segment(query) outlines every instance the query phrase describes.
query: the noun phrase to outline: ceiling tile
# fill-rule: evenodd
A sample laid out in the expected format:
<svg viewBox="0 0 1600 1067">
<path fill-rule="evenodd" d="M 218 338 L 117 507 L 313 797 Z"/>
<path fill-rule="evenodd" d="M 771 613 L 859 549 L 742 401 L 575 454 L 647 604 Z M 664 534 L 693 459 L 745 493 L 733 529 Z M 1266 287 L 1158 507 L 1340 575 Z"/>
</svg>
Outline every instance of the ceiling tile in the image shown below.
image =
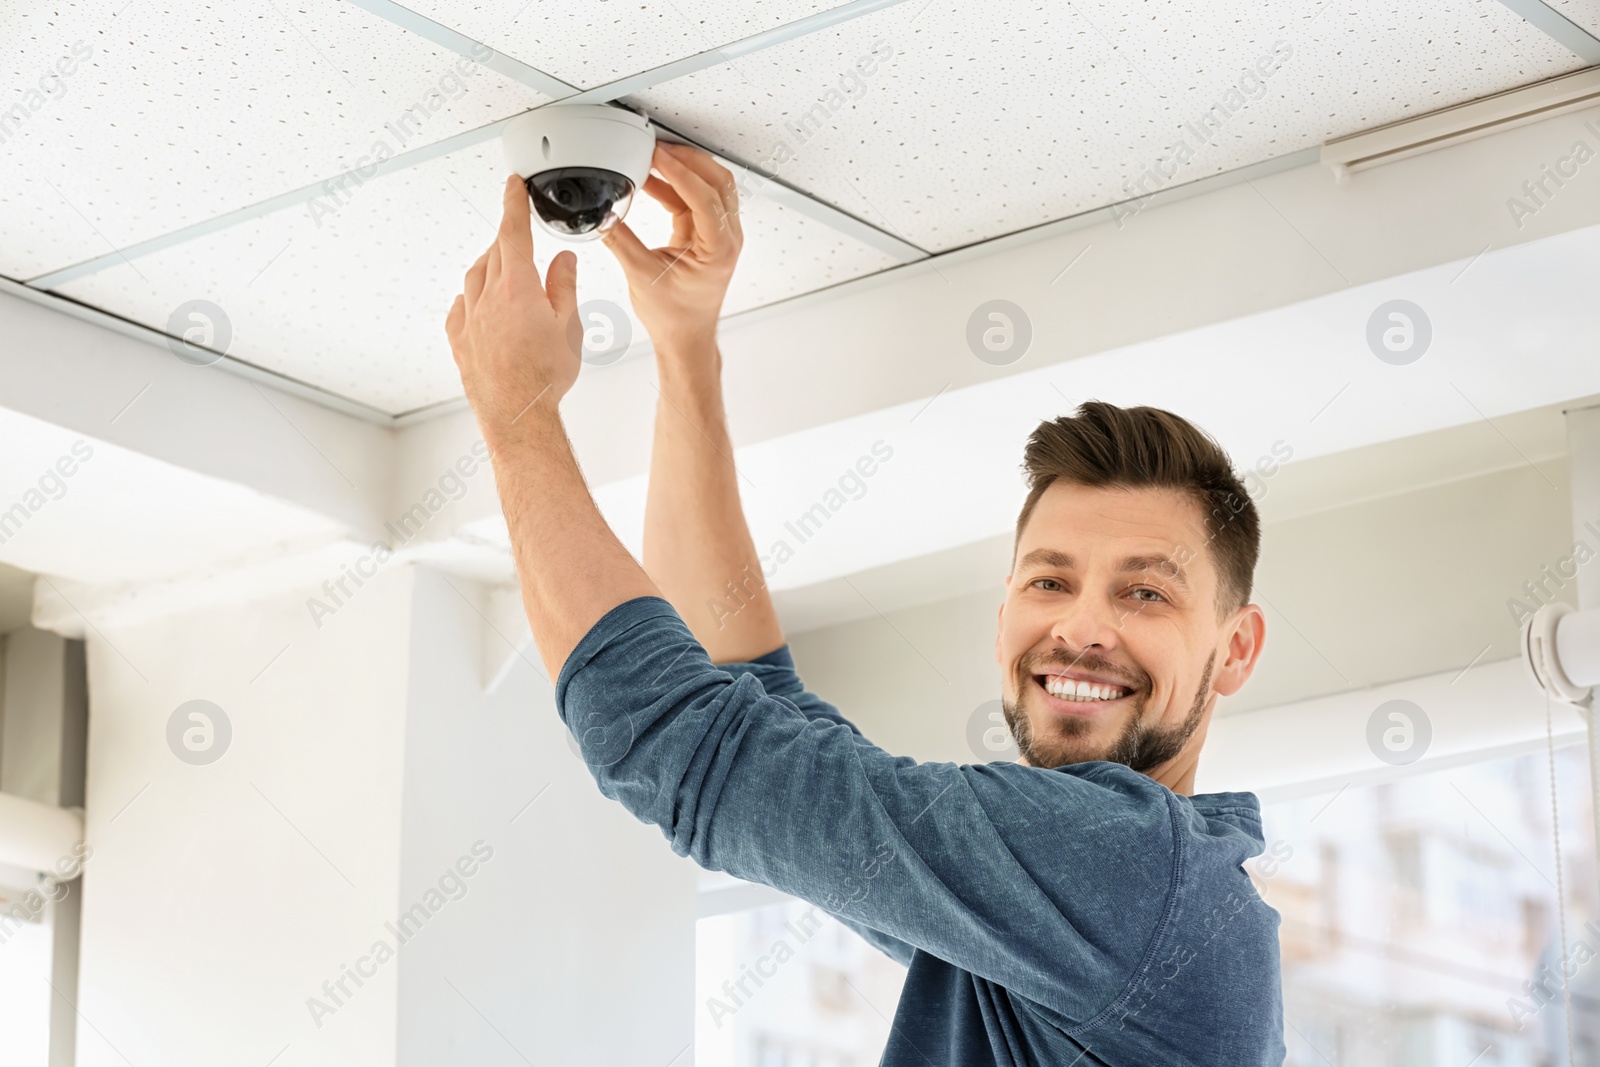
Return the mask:
<svg viewBox="0 0 1600 1067">
<path fill-rule="evenodd" d="M 590 88 L 733 42 L 836 7 L 840 3 L 814 0 L 695 0 L 693 4 L 662 0 L 561 0 L 478 2 L 471 0 L 410 0 L 403 6 L 575 86 Z"/>
<path fill-rule="evenodd" d="M 369 181 L 335 211 L 312 220 L 304 210 L 284 210 L 65 284 L 59 293 L 177 335 L 200 320 L 171 319 L 182 305 L 198 299 L 222 308 L 231 336 L 227 354 L 396 415 L 462 395 L 442 327 L 466 270 L 492 241 L 499 218 L 504 167 L 497 140 Z M 896 265 L 892 258 L 759 195 L 747 198 L 741 208 L 745 246 L 723 310 L 729 314 Z M 572 246 L 579 254 L 579 300 L 607 299 L 623 309 L 634 340 L 644 342 L 644 329 L 632 318 L 624 277 L 612 256 L 598 241 L 568 245 L 535 230 L 536 260 L 543 271 L 559 249 Z M 652 246 L 666 245 L 671 229 L 669 216 L 648 196 L 637 196 L 628 214 L 629 224 Z M 585 373 L 605 373 L 598 364 Z"/>
<path fill-rule="evenodd" d="M 441 140 L 546 102 L 539 94 L 341 0 L 301 0 L 294 4 L 161 3 L 151 0 L 105 4 L 62 0 L 49 6 L 7 4 L 0 8 L 0 106 L 0 192 L 0 273 L 21 279 L 39 275 L 331 177 L 379 158 Z"/>
<path fill-rule="evenodd" d="M 957 5 L 904 4 L 750 55 L 733 66 L 712 68 L 654 87 L 632 101 L 656 117 L 924 248 L 945 250 L 1152 192 L 1163 182 L 1189 181 L 1291 152 L 1342 135 L 1581 68 L 1584 64 L 1495 0 L 1459 0 L 1408 8 L 1306 2 L 1267 6 L 1247 0 L 1131 3 L 1088 0 L 1072 4 L 1014 3 L 989 5 L 981 22 Z M 1170 177 L 1140 180 L 1142 172 L 1166 160 Z"/>
<path fill-rule="evenodd" d="M 1600 37 L 1600 0 L 1545 0 L 1553 9 L 1570 21 L 1578 25 L 1593 35 Z"/>
</svg>

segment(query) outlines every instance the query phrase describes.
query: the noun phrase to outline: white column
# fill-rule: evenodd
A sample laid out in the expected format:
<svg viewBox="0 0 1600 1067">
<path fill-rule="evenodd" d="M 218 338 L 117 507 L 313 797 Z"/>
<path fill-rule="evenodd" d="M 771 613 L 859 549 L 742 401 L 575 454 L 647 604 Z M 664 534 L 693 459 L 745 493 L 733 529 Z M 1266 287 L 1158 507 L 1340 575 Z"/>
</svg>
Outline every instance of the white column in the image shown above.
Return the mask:
<svg viewBox="0 0 1600 1067">
<path fill-rule="evenodd" d="M 0 913 L 0 944 L 27 935 L 20 923 L 38 921 L 51 949 L 30 958 L 17 951 L 1 960 L 9 980 L 20 980 L 42 992 L 47 1008 L 33 1012 L 8 1030 L 14 1041 L 30 1050 L 24 1055 L 50 1067 L 70 1067 L 74 1063 L 80 906 L 87 706 L 83 643 L 48 632 L 25 627 L 4 636 L 3 690 L 0 694 L 0 869 L 24 894 Z M 22 1038 L 22 1027 L 33 1027 L 33 1041 Z M 32 1055 L 42 1045 L 42 1057 Z"/>
<path fill-rule="evenodd" d="M 488 695 L 482 689 L 480 640 L 509 649 L 519 636 L 487 623 L 480 589 L 458 577 L 419 567 L 413 604 L 402 829 L 401 909 L 414 907 L 444 880 L 460 899 L 448 899 L 403 948 L 400 958 L 399 1067 L 452 1063 L 523 1067 L 525 1062 L 593 1067 L 692 1067 L 696 866 L 672 853 L 664 836 L 600 794 L 559 719 L 541 661 L 531 645 Z M 469 878 L 446 877 L 477 842 L 494 852 Z"/>
<path fill-rule="evenodd" d="M 284 591 L 252 601 L 200 604 L 159 617 L 95 618 L 86 632 L 90 701 L 85 892 L 81 926 L 78 1067 L 127 1067 L 128 1063 L 193 1067 L 229 1063 L 306 1067 L 391 1065 L 396 1061 L 396 970 L 387 967 L 359 988 L 319 1030 L 309 1019 L 307 1002 L 393 914 L 399 895 L 402 775 L 411 579 L 398 565 L 369 579 L 317 626 L 304 602 L 314 589 Z"/>
<path fill-rule="evenodd" d="M 87 825 L 90 846 L 82 924 L 79 1067 L 276 1062 L 300 1067 L 466 1063 L 494 1067 L 542 1063 L 691 1065 L 695 868 L 671 853 L 664 837 L 600 795 L 568 741 L 532 652 L 487 696 L 479 679 L 485 622 L 474 607 L 481 591 L 464 579 L 393 563 L 366 582 L 318 627 L 306 606 L 309 589 L 141 621 L 97 620 L 87 639 L 91 701 Z M 224 754 L 204 762 L 226 734 Z"/>
</svg>

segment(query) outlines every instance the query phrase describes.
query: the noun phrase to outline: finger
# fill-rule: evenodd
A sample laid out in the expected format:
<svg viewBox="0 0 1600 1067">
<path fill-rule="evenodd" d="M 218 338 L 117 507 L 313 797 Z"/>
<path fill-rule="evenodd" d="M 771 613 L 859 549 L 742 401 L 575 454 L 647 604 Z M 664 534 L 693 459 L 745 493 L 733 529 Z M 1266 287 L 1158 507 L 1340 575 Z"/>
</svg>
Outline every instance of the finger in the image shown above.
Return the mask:
<svg viewBox="0 0 1600 1067">
<path fill-rule="evenodd" d="M 673 233 L 670 243 L 676 247 L 683 247 L 689 244 L 692 239 L 694 226 L 689 208 L 668 183 L 658 176 L 653 174 L 648 176 L 642 188 L 644 192 L 660 203 L 671 213 L 673 224 Z"/>
<path fill-rule="evenodd" d="M 717 190 L 726 207 L 731 209 L 737 204 L 737 182 L 732 172 L 717 162 L 708 152 L 695 146 L 668 142 L 667 147 L 672 155 L 703 179 L 708 185 Z"/>
<path fill-rule="evenodd" d="M 736 221 L 739 207 L 737 181 L 731 171 L 721 165 L 707 152 L 694 146 L 673 144 L 672 149 L 676 157 L 717 192 L 726 216 Z"/>
<path fill-rule="evenodd" d="M 577 308 L 577 256 L 571 249 L 558 253 L 549 266 L 546 281 L 546 289 L 552 307 L 558 319 L 564 322 Z"/>
<path fill-rule="evenodd" d="M 469 269 L 464 278 L 463 292 L 467 311 L 470 314 L 476 305 L 485 285 L 488 252 L 484 252 Z"/>
<path fill-rule="evenodd" d="M 678 247 L 687 247 L 693 236 L 693 223 L 689 208 L 668 182 L 661 178 L 661 159 L 669 155 L 668 142 L 657 141 L 652 157 L 653 174 L 647 175 L 645 191 L 669 210 L 673 220 L 673 234 L 671 245 Z"/>
<path fill-rule="evenodd" d="M 503 245 L 502 254 L 505 260 L 502 270 L 512 257 L 525 261 L 531 265 L 533 260 L 533 241 L 531 233 L 531 220 L 530 201 L 525 182 L 513 173 L 508 178 L 503 188 L 503 214 L 498 235 L 497 244 Z M 533 273 L 537 284 L 537 269 Z"/>
<path fill-rule="evenodd" d="M 608 230 L 602 234 L 601 241 L 618 261 L 627 276 L 631 279 L 637 276 L 644 279 L 650 278 L 655 268 L 656 257 L 625 222 L 619 220 Z"/>
<path fill-rule="evenodd" d="M 702 178 L 682 161 L 669 152 L 663 156 L 662 170 L 664 176 L 689 206 L 695 227 L 695 244 L 707 252 L 720 252 L 731 246 L 731 233 L 723 220 L 726 214 L 719 194 Z"/>
<path fill-rule="evenodd" d="M 453 347 L 461 335 L 465 320 L 466 309 L 464 295 L 458 295 L 452 305 L 446 319 L 445 332 Z"/>
<path fill-rule="evenodd" d="M 688 207 L 672 187 L 654 175 L 648 175 L 643 190 L 653 197 L 671 212 L 675 213 L 688 211 Z M 667 143 L 658 143 L 652 159 L 652 168 L 659 170 L 664 156 L 668 153 Z"/>
</svg>

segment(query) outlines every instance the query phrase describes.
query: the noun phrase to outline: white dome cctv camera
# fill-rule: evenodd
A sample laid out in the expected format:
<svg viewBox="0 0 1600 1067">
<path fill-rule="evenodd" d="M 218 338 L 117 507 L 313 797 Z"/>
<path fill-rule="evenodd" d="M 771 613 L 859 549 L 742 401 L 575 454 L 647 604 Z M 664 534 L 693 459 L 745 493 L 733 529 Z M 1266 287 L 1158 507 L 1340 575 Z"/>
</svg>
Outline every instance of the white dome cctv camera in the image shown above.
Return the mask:
<svg viewBox="0 0 1600 1067">
<path fill-rule="evenodd" d="M 646 118 L 625 109 L 603 105 L 555 104 L 541 107 L 511 121 L 501 133 L 507 164 L 526 184 L 540 227 L 563 240 L 591 240 L 608 230 L 626 214 L 633 195 L 649 175 L 656 137 Z"/>
</svg>

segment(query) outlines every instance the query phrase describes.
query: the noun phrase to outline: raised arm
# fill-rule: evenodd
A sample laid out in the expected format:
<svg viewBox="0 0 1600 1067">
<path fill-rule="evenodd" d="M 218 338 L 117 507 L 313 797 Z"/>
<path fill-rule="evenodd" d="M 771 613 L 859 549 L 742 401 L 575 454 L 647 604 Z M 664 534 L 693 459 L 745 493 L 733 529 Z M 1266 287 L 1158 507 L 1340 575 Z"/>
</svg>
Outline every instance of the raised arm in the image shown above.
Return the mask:
<svg viewBox="0 0 1600 1067">
<path fill-rule="evenodd" d="M 567 334 L 576 308 L 576 257 L 562 252 L 542 280 L 533 264 L 528 197 L 513 175 L 504 187 L 505 213 L 497 240 L 469 271 L 445 325 L 463 384 L 489 448 L 535 644 L 556 682 L 555 701 L 600 788 L 702 865 L 774 886 L 1000 984 L 1055 1011 L 1062 1029 L 1102 1018 L 1117 992 L 1170 948 L 1163 919 L 1179 901 L 1184 813 L 1166 789 L 1124 767 L 1093 761 L 1077 774 L 1008 765 L 921 764 L 887 754 L 839 723 L 810 718 L 755 680 L 718 669 L 680 616 L 608 527 L 585 484 L 556 406 L 579 374 Z M 1258 834 L 1236 841 L 1222 861 L 1243 884 L 1242 860 L 1260 851 Z M 1119 936 L 1106 937 L 1108 908 L 1118 915 Z"/>
<path fill-rule="evenodd" d="M 668 246 L 651 250 L 622 222 L 603 237 L 628 277 L 632 305 L 651 337 L 656 353 L 659 389 L 645 516 L 643 565 L 716 664 L 743 663 L 777 649 L 785 641 L 743 513 L 723 402 L 716 330 L 722 302 L 742 244 L 735 178 L 705 153 L 691 147 L 658 143 L 653 165 L 660 175 L 648 178 L 643 189 L 673 214 L 674 231 Z"/>
<path fill-rule="evenodd" d="M 648 595 L 621 604 L 604 616 L 571 653 L 556 681 L 556 702 L 602 792 L 661 829 L 675 851 L 706 867 L 780 889 L 836 915 L 905 963 L 918 948 L 1060 1013 L 1062 1027 L 1081 1025 L 1107 1006 L 1143 962 L 1168 958 L 1171 948 L 1154 941 L 1176 900 L 1181 812 L 1172 795 L 1146 777 L 1116 764 L 1093 762 L 1070 774 L 1004 763 L 957 766 L 892 756 L 838 724 L 809 718 L 750 678 L 717 670 L 668 602 Z M 1246 858 L 1242 847 L 1227 859 L 1235 867 Z"/>
<path fill-rule="evenodd" d="M 605 236 L 629 280 L 632 302 L 651 336 L 656 354 L 659 388 L 645 517 L 644 566 L 715 665 L 725 665 L 734 675 L 753 674 L 768 693 L 793 703 L 806 717 L 840 723 L 858 736 L 860 732 L 830 704 L 806 690 L 796 673 L 742 509 L 721 387 L 721 355 L 714 338 L 720 307 L 742 243 L 736 185 L 730 173 L 705 154 L 689 147 L 658 146 L 654 165 L 666 178 L 650 176 L 644 189 L 674 214 L 674 233 L 667 248 L 648 250 L 623 223 Z M 840 917 L 867 940 L 904 965 L 910 962 L 912 946 L 860 923 Z"/>
</svg>

